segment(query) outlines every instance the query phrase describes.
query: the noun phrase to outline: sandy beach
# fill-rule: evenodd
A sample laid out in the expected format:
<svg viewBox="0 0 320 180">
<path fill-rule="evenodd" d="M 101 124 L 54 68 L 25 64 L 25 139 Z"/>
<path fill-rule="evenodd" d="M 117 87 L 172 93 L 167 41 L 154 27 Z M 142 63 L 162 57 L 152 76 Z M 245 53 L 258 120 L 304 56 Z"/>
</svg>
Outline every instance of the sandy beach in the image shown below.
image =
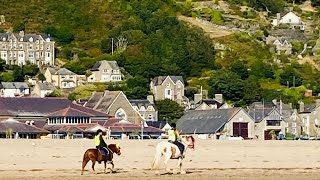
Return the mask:
<svg viewBox="0 0 320 180">
<path fill-rule="evenodd" d="M 0 144 L 0 179 L 29 179 L 38 180 L 46 178 L 51 179 L 62 179 L 66 180 L 77 179 L 182 179 L 279 179 L 320 179 L 320 141 L 230 141 L 196 140 L 196 150 L 188 150 L 186 157 L 183 164 L 187 173 L 186 175 L 174 174 L 166 174 L 162 162 L 161 167 L 160 176 L 155 175 L 154 171 L 150 169 L 151 162 L 154 156 L 155 150 L 155 145 L 161 140 L 111 140 L 107 143 L 120 143 L 122 150 L 122 155 L 114 157 L 115 169 L 115 173 L 109 174 L 103 174 L 103 164 L 97 164 L 96 167 L 97 174 L 93 174 L 91 168 L 91 162 L 87 165 L 85 174 L 81 177 L 80 173 L 82 158 L 86 149 L 93 147 L 93 140 L 86 139 L 70 140 L 7 140 L 1 139 Z M 168 165 L 172 168 L 176 167 L 176 160 L 171 160 Z"/>
</svg>

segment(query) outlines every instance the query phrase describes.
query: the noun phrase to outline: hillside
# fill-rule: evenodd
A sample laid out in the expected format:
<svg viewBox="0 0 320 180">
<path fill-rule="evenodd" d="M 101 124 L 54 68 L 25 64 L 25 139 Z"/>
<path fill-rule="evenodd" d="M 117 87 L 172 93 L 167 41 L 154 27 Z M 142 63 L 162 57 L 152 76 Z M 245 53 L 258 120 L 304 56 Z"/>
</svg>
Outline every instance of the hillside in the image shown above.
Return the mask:
<svg viewBox="0 0 320 180">
<path fill-rule="evenodd" d="M 202 85 L 208 89 L 211 96 L 215 93 L 224 93 L 226 100 L 243 106 L 257 100 L 277 98 L 281 96 L 284 101 L 296 103 L 303 98 L 303 91 L 310 88 L 316 93 L 320 92 L 320 77 L 316 68 L 318 59 L 313 60 L 297 61 L 297 53 L 302 49 L 301 42 L 297 42 L 294 46 L 295 54 L 288 56 L 275 54 L 270 52 L 271 45 L 266 45 L 265 40 L 270 32 L 270 22 L 276 12 L 286 12 L 285 7 L 292 7 L 309 24 L 311 40 L 309 44 L 314 44 L 317 32 L 313 31 L 317 23 L 317 12 L 311 11 L 304 11 L 298 7 L 310 9 L 310 5 L 300 6 L 304 1 L 296 1 L 297 5 L 292 5 L 290 1 L 267 0 L 263 6 L 261 0 L 253 1 L 242 0 L 214 1 L 189 1 L 177 2 L 173 0 L 135 0 L 131 1 L 119 0 L 112 0 L 108 1 L 98 0 L 71 1 L 65 0 L 29 0 L 18 2 L 14 0 L 0 1 L 1 15 L 4 15 L 6 23 L 0 23 L 0 31 L 12 31 L 17 32 L 21 30 L 28 32 L 47 33 L 54 37 L 57 43 L 57 57 L 62 65 L 79 74 L 86 74 L 86 70 L 92 67 L 95 62 L 102 59 L 116 60 L 120 66 L 124 68 L 127 80 L 125 84 L 117 85 L 108 85 L 108 89 L 125 91 L 129 98 L 143 98 L 149 93 L 148 86 L 150 78 L 160 75 L 181 75 L 188 81 L 188 98 L 193 96 L 194 90 L 189 89 L 198 88 Z M 312 5 L 316 7 L 318 2 L 313 0 Z M 295 79 L 295 84 L 291 83 L 293 75 Z M 112 49 L 112 38 L 115 42 Z M 308 55 L 313 56 L 309 50 Z"/>
</svg>

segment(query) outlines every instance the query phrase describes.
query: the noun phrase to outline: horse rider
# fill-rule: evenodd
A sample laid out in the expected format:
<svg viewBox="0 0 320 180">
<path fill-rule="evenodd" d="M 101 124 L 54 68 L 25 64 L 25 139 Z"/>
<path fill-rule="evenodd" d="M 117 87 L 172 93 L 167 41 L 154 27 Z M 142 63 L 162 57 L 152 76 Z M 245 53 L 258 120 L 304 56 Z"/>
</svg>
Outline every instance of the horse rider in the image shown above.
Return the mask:
<svg viewBox="0 0 320 180">
<path fill-rule="evenodd" d="M 103 157 L 103 158 L 105 158 L 104 155 L 105 156 L 108 155 L 107 145 L 104 140 L 102 136 L 103 132 L 101 129 L 98 129 L 96 135 L 94 139 L 95 139 L 95 143 L 96 147 L 102 155 Z M 104 152 L 104 154 L 102 153 L 100 152 Z M 101 163 L 100 161 L 99 163 Z"/>
<path fill-rule="evenodd" d="M 184 147 L 184 145 L 179 141 L 177 140 L 180 139 L 180 135 L 177 129 L 176 130 L 176 125 L 177 124 L 173 123 L 171 124 L 171 128 L 168 132 L 168 141 L 174 144 L 178 147 L 180 151 L 181 157 L 183 157 Z"/>
</svg>

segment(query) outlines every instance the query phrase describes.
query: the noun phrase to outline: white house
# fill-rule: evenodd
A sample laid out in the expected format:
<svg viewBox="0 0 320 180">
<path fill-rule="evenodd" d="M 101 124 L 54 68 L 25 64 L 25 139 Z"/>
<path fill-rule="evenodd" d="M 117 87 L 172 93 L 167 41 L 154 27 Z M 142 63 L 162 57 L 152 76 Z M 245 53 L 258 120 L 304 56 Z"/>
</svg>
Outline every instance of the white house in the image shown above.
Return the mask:
<svg viewBox="0 0 320 180">
<path fill-rule="evenodd" d="M 271 24 L 274 26 L 279 26 L 281 24 L 286 24 L 291 25 L 289 26 L 293 28 L 298 27 L 300 27 L 301 30 L 304 30 L 305 28 L 303 22 L 302 23 L 301 18 L 292 12 L 290 12 L 288 13 L 281 18 L 281 17 L 280 13 L 277 14 L 277 18 L 273 20 Z"/>
<path fill-rule="evenodd" d="M 27 84 L 23 82 L 1 82 L 0 87 L 0 97 L 11 97 L 24 96 L 28 96 L 30 94 L 30 90 Z"/>
<path fill-rule="evenodd" d="M 43 97 L 44 97 L 49 94 L 53 92 L 55 88 L 56 87 L 52 84 L 48 82 L 38 82 L 34 87 L 32 92 L 32 96 Z"/>
<path fill-rule="evenodd" d="M 116 61 L 111 61 L 101 60 L 103 61 L 98 61 L 91 69 L 91 74 L 87 79 L 88 82 L 117 82 L 122 81 L 122 75 L 119 67 Z"/>
</svg>

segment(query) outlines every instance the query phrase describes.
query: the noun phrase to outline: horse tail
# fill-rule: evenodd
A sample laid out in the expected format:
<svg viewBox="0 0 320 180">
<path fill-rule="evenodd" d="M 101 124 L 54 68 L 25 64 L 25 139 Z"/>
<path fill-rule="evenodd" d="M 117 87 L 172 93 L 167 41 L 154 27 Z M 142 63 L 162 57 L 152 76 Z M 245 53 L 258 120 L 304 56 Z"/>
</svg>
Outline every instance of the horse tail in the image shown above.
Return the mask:
<svg viewBox="0 0 320 180">
<path fill-rule="evenodd" d="M 159 165 L 159 161 L 160 161 L 162 154 L 162 150 L 160 145 L 159 147 L 159 143 L 156 147 L 156 153 L 152 162 L 151 167 L 153 169 L 158 169 Z"/>
</svg>

